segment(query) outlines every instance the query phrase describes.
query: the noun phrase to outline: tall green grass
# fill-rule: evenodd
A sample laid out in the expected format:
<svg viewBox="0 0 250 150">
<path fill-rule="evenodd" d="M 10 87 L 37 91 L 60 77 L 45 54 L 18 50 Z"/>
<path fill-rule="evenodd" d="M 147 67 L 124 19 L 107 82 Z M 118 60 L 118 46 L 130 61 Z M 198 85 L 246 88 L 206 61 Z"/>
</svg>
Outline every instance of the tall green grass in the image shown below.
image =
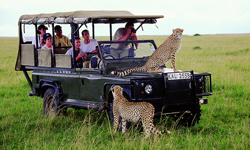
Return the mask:
<svg viewBox="0 0 250 150">
<path fill-rule="evenodd" d="M 174 126 L 174 120 L 170 117 L 165 117 L 154 119 L 154 123 L 159 130 L 163 130 L 165 127 L 173 133 L 166 135 L 161 135 L 158 140 L 154 140 L 153 136 L 149 139 L 145 140 L 141 125 L 135 126 L 123 135 L 119 132 L 113 135 L 108 113 L 104 111 L 100 113 L 93 110 L 80 110 L 68 109 L 67 115 L 49 118 L 44 116 L 42 105 L 42 99 L 38 97 L 30 97 L 27 92 L 31 90 L 22 72 L 15 72 L 14 68 L 17 54 L 18 44 L 18 38 L 0 38 L 0 140 L 0 149 L 193 149 L 250 149 L 250 129 L 249 125 L 250 111 L 249 107 L 250 101 L 250 84 L 249 80 L 250 74 L 250 43 L 250 34 L 242 34 L 238 35 L 213 35 L 191 36 L 184 36 L 181 49 L 176 56 L 176 68 L 182 70 L 193 70 L 196 72 L 212 72 L 212 77 L 213 95 L 209 97 L 209 103 L 206 105 L 202 105 L 202 116 L 199 124 L 193 127 Z M 139 39 L 154 39 L 158 47 L 168 36 L 139 36 Z M 96 37 L 100 40 L 107 37 Z M 198 46 L 202 49 L 193 49 Z M 168 62 L 167 67 L 172 66 Z"/>
</svg>

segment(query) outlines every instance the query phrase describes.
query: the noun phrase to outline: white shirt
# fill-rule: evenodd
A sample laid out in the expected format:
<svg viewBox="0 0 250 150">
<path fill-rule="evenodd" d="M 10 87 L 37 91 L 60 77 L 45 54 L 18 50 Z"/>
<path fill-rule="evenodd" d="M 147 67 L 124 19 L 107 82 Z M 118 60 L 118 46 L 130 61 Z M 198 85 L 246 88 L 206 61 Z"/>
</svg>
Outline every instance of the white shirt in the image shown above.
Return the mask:
<svg viewBox="0 0 250 150">
<path fill-rule="evenodd" d="M 84 44 L 84 39 L 81 43 L 80 49 L 84 51 L 85 52 L 89 53 L 96 49 L 97 44 L 98 45 L 97 41 L 99 40 L 94 39 L 90 39 L 90 43 L 86 44 Z"/>
</svg>

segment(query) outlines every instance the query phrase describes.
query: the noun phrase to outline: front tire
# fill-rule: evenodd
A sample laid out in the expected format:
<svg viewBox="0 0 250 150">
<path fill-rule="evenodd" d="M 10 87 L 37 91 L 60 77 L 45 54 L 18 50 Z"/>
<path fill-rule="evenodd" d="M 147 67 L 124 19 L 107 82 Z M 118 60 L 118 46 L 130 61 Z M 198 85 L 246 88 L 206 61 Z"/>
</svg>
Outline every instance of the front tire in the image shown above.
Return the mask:
<svg viewBox="0 0 250 150">
<path fill-rule="evenodd" d="M 58 98 L 57 98 L 55 90 L 52 88 L 48 88 L 45 93 L 43 99 L 43 108 L 45 115 L 50 116 L 58 116 L 60 114 L 60 110 L 59 107 L 60 107 Z"/>
</svg>

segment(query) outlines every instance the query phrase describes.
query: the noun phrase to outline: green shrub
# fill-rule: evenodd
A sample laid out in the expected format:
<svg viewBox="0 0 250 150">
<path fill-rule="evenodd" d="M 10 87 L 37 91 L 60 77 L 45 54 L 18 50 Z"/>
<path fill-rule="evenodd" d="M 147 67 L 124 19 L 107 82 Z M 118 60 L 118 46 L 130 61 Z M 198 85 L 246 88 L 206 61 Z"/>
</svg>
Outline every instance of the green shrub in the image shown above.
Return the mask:
<svg viewBox="0 0 250 150">
<path fill-rule="evenodd" d="M 197 33 L 195 34 L 193 35 L 195 36 L 201 36 L 201 35 Z"/>
<path fill-rule="evenodd" d="M 193 47 L 194 50 L 199 49 L 203 49 L 199 46 L 197 46 Z"/>
</svg>

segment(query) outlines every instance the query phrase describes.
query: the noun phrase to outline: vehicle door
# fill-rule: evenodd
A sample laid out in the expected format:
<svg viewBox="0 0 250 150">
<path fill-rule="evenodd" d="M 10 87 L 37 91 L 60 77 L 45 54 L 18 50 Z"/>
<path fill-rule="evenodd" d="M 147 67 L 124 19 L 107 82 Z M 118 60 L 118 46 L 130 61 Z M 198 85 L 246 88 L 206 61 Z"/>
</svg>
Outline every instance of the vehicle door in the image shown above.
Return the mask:
<svg viewBox="0 0 250 150">
<path fill-rule="evenodd" d="M 82 70 L 80 76 L 80 100 L 96 102 L 100 102 L 101 100 L 103 86 L 102 79 L 103 75 L 101 74 L 99 69 L 95 69 L 97 70 L 90 68 L 92 69 L 80 69 Z"/>
</svg>

